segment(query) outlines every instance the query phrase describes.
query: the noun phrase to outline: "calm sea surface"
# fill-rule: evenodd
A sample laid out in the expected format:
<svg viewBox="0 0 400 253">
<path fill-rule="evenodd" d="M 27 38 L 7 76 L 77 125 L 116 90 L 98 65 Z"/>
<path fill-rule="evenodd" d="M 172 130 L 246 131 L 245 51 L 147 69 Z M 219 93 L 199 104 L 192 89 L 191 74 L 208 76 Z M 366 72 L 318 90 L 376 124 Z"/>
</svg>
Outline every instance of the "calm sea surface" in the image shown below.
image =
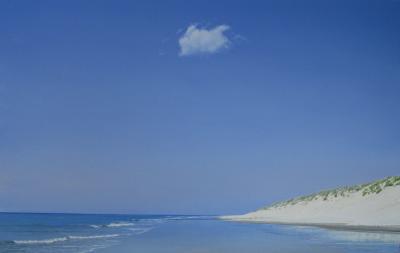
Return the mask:
<svg viewBox="0 0 400 253">
<path fill-rule="evenodd" d="M 28 214 L 0 213 L 0 252 L 38 252 L 97 252 L 102 253 L 121 252 L 156 253 L 160 252 L 173 253 L 233 253 L 238 252 L 253 253 L 257 252 L 274 253 L 400 253 L 400 234 L 392 233 L 377 233 L 338 231 L 306 227 L 287 226 L 263 224 L 248 224 L 222 221 L 210 216 L 176 216 L 154 215 L 92 215 L 70 214 Z"/>
</svg>

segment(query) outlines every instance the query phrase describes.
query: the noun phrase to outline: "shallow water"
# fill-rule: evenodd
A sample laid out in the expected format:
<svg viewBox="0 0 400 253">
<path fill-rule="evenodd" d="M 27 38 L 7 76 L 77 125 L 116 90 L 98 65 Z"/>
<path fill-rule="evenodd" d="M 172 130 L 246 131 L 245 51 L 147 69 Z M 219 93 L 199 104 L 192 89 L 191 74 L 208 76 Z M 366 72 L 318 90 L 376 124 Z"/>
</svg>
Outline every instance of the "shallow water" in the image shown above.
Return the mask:
<svg viewBox="0 0 400 253">
<path fill-rule="evenodd" d="M 124 252 L 156 253 L 160 252 L 171 253 L 216 253 L 227 252 L 231 253 L 242 252 L 251 253 L 260 252 L 283 253 L 369 253 L 400 253 L 400 234 L 392 233 L 338 231 L 317 228 L 263 224 L 250 224 L 222 221 L 210 216 L 163 216 L 135 215 L 82 215 L 60 214 L 9 214 L 1 213 L 0 218 L 0 252 L 66 252 L 97 252 L 101 253 Z"/>
</svg>

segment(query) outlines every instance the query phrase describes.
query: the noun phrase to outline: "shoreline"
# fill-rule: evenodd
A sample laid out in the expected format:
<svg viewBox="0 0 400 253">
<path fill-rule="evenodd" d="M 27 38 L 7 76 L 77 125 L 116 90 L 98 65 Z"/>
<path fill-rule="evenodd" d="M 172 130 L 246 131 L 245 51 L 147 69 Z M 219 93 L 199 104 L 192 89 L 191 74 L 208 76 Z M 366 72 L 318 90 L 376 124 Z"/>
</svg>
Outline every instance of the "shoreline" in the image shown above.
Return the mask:
<svg viewBox="0 0 400 253">
<path fill-rule="evenodd" d="M 400 233 L 400 225 L 386 226 L 382 226 L 360 225 L 352 225 L 337 223 L 312 223 L 290 222 L 265 221 L 257 220 L 235 219 L 230 218 L 226 218 L 222 217 L 218 217 L 218 219 L 232 222 L 247 223 L 271 224 L 279 225 L 294 226 L 315 227 L 334 230 L 345 231 L 371 232 L 377 232 L 396 233 Z"/>
<path fill-rule="evenodd" d="M 298 226 L 310 226 L 337 230 L 400 233 L 400 176 L 389 177 L 366 184 L 339 188 L 305 196 L 301 196 L 290 200 L 281 202 L 241 215 L 225 215 L 218 217 L 224 220 L 253 223 L 265 223 Z"/>
</svg>

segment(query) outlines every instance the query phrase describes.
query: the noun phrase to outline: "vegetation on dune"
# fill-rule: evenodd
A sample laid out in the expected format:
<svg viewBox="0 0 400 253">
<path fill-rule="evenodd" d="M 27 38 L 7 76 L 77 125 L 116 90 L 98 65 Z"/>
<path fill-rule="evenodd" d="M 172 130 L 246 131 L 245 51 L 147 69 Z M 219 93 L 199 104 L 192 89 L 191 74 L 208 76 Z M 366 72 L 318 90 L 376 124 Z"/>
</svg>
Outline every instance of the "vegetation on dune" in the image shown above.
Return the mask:
<svg viewBox="0 0 400 253">
<path fill-rule="evenodd" d="M 384 189 L 388 187 L 396 186 L 400 185 L 400 176 L 391 176 L 393 177 L 388 177 L 384 179 L 375 181 L 370 183 L 352 186 L 348 186 L 335 189 L 331 190 L 322 191 L 318 193 L 313 194 L 299 197 L 295 198 L 285 201 L 276 203 L 272 205 L 262 208 L 261 210 L 269 209 L 270 208 L 283 207 L 289 205 L 294 205 L 303 202 L 309 202 L 309 201 L 321 199 L 325 201 L 332 198 L 342 197 L 346 197 L 352 193 L 361 192 L 363 197 L 370 194 L 378 194 Z"/>
</svg>

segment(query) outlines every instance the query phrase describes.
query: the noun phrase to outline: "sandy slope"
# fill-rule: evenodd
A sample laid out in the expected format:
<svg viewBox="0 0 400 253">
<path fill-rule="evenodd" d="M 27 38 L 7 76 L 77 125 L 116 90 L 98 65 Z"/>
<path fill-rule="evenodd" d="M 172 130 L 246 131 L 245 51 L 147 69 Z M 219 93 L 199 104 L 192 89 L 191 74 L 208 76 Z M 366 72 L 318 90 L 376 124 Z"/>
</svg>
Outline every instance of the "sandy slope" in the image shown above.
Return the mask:
<svg viewBox="0 0 400 253">
<path fill-rule="evenodd" d="M 400 185 L 383 188 L 382 192 L 363 195 L 361 191 L 352 192 L 344 196 L 335 197 L 331 196 L 326 199 L 319 198 L 308 201 L 302 201 L 290 204 L 286 204 L 281 206 L 277 205 L 246 214 L 242 215 L 228 216 L 224 216 L 221 218 L 231 220 L 253 222 L 280 223 L 296 224 L 335 225 L 345 226 L 394 227 L 394 230 L 400 230 Z"/>
</svg>

